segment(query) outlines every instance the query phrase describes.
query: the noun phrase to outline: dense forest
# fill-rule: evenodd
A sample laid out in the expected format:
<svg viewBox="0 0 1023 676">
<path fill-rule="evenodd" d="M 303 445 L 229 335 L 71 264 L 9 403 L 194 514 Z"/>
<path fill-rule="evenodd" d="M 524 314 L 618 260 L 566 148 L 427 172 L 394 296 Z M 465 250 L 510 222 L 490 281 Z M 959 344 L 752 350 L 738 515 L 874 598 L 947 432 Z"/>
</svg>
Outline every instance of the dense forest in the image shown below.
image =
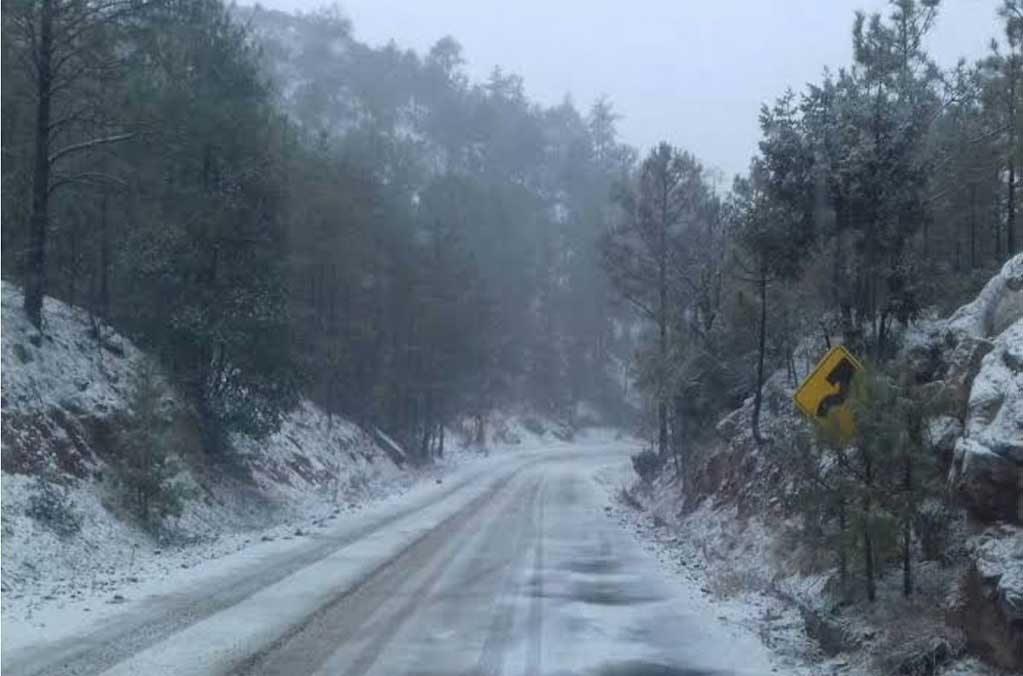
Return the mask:
<svg viewBox="0 0 1023 676">
<path fill-rule="evenodd" d="M 445 425 L 472 419 L 481 438 L 488 411 L 520 402 L 569 422 L 581 401 L 618 420 L 624 415 L 622 370 L 628 351 L 627 317 L 611 308 L 596 242 L 616 213 L 608 195 L 630 172 L 632 151 L 618 142 L 611 103 L 599 101 L 583 114 L 569 102 L 546 108 L 527 98 L 521 78 L 496 70 L 485 83 L 468 81 L 458 43 L 445 37 L 423 56 L 391 45 L 376 49 L 354 40 L 350 23 L 335 9 L 299 17 L 261 9 L 227 7 L 218 0 L 14 0 L 4 3 L 3 140 L 4 277 L 24 285 L 26 315 L 45 333 L 44 293 L 82 306 L 159 356 L 204 420 L 207 450 L 224 450 L 234 431 L 258 436 L 273 430 L 301 394 L 328 410 L 389 431 L 423 459 L 443 451 Z"/>
<path fill-rule="evenodd" d="M 628 416 L 626 362 L 635 355 L 643 421 L 661 459 L 671 457 L 680 471 L 686 450 L 720 413 L 759 393 L 766 373 L 786 367 L 795 380 L 801 338 L 838 335 L 859 354 L 880 362 L 893 356 L 894 335 L 926 312 L 954 307 L 1019 247 L 1016 223 L 1023 63 L 1023 2 L 1006 0 L 999 11 L 1004 30 L 981 61 L 941 70 L 923 49 L 938 3 L 897 0 L 887 16 L 856 16 L 852 32 L 854 62 L 762 108 L 760 151 L 726 194 L 714 188 L 698 158 L 665 143 L 641 157 L 617 137 L 612 103 L 601 99 L 581 113 L 570 100 L 550 108 L 529 99 L 522 78 L 496 69 L 484 83 L 469 81 L 458 42 L 444 37 L 422 56 L 393 44 L 373 48 L 354 39 L 350 22 L 336 9 L 305 15 L 227 6 L 217 0 L 5 0 L 3 16 L 3 276 L 24 286 L 26 316 L 45 333 L 44 294 L 78 304 L 156 353 L 203 416 L 208 451 L 224 449 L 231 433 L 266 434 L 302 394 L 335 413 L 388 430 L 424 458 L 442 451 L 445 424 L 472 419 L 481 427 L 489 410 L 518 401 L 569 420 L 584 400 L 615 422 Z"/>
</svg>

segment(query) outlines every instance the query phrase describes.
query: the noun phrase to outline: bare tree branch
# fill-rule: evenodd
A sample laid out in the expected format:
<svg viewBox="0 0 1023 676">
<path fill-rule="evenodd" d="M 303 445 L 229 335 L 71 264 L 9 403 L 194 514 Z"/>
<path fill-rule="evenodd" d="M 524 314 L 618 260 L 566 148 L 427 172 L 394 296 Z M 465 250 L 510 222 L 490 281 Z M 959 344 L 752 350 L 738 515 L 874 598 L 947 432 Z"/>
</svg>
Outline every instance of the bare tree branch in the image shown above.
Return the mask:
<svg viewBox="0 0 1023 676">
<path fill-rule="evenodd" d="M 62 158 L 75 153 L 91 149 L 100 146 L 130 140 L 136 136 L 136 132 L 131 132 L 109 136 L 96 138 L 67 146 L 55 152 L 49 156 L 48 161 L 51 165 Z"/>
<path fill-rule="evenodd" d="M 51 194 L 59 188 L 71 184 L 102 185 L 116 185 L 123 188 L 127 188 L 128 184 L 123 180 L 113 175 L 102 172 L 91 171 L 67 176 L 59 176 L 51 183 L 48 193 Z"/>
</svg>

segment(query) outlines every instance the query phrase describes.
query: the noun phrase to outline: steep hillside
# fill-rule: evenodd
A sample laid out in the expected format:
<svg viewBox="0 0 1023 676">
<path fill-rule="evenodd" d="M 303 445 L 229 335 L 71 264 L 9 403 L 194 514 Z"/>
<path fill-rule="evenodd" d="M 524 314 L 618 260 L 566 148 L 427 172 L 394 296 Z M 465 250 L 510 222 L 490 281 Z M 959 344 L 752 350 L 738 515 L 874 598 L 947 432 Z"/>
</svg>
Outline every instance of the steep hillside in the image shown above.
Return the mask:
<svg viewBox="0 0 1023 676">
<path fill-rule="evenodd" d="M 925 421 L 925 449 L 946 479 L 944 501 L 922 504 L 914 542 L 915 594 L 902 598 L 902 570 L 893 561 L 882 567 L 876 604 L 857 596 L 840 598 L 835 553 L 807 539 L 787 451 L 798 431 L 808 428 L 791 401 L 796 384 L 783 370 L 772 375 L 766 383 L 761 425 L 768 442 L 758 446 L 751 435 L 752 399 L 717 423 L 717 437 L 692 453 L 685 491 L 666 474 L 649 484 L 636 480 L 620 494 L 619 517 L 633 524 L 685 574 L 703 578 L 708 593 L 747 607 L 746 618 L 780 649 L 810 655 L 832 672 L 929 674 L 936 673 L 983 673 L 985 667 L 973 661 L 978 657 L 997 669 L 1023 670 L 1023 351 L 1023 256 L 1015 256 L 973 301 L 946 319 L 923 320 L 902 334 L 900 357 L 924 391 L 951 399 L 951 414 L 934 415 Z M 798 639 L 804 634 L 815 640 L 809 645 Z M 793 635 L 793 611 L 800 629 Z"/>
<path fill-rule="evenodd" d="M 235 438 L 232 456 L 212 459 L 199 450 L 195 417 L 167 385 L 163 401 L 178 439 L 175 482 L 187 497 L 182 515 L 168 517 L 156 528 L 140 522 L 127 507 L 117 479 L 122 462 L 118 442 L 132 405 L 132 381 L 146 357 L 132 343 L 78 309 L 47 298 L 45 334 L 34 331 L 22 315 L 20 290 L 3 282 L 2 465 L 4 603 L 21 596 L 58 593 L 137 576 L 154 549 L 164 551 L 153 566 L 180 565 L 238 547 L 247 538 L 237 534 L 350 509 L 405 488 L 415 479 L 415 473 L 399 467 L 366 433 L 347 420 L 328 416 L 306 400 L 289 415 L 278 432 L 266 439 Z M 170 556 L 169 550 L 198 543 L 200 548 Z"/>
<path fill-rule="evenodd" d="M 295 539 L 375 502 L 403 493 L 421 480 L 440 481 L 448 471 L 495 451 L 546 445 L 572 435 L 572 431 L 533 416 L 493 413 L 487 420 L 482 448 L 469 440 L 477 431 L 448 430 L 445 455 L 427 467 L 413 467 L 397 444 L 378 429 L 365 430 L 304 400 L 286 416 L 279 430 L 265 439 L 234 436 L 229 453 L 215 457 L 203 452 L 198 422 L 192 410 L 156 368 L 161 414 L 167 425 L 174 451 L 168 481 L 182 501 L 180 512 L 156 522 L 140 519 L 125 480 L 127 431 L 135 408 L 139 375 L 153 368 L 148 356 L 130 341 L 80 309 L 47 297 L 42 336 L 23 318 L 21 290 L 2 282 L 2 487 L 2 551 L 3 616 L 36 622 L 68 604 L 116 603 L 137 586 L 262 542 Z"/>
</svg>

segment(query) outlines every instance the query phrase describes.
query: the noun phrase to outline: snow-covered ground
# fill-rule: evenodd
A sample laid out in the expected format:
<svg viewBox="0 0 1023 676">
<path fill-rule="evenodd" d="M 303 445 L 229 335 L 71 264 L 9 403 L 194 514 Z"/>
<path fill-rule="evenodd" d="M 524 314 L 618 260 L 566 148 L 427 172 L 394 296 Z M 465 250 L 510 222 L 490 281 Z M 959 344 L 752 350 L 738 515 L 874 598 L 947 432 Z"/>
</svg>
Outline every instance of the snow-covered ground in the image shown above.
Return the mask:
<svg viewBox="0 0 1023 676">
<path fill-rule="evenodd" d="M 448 481 L 450 477 L 487 461 L 489 457 L 533 452 L 560 443 L 554 439 L 538 438 L 516 424 L 520 443 L 492 444 L 485 454 L 474 448 L 456 446 L 432 467 L 365 474 L 349 472 L 351 479 L 337 495 L 299 494 L 279 512 L 265 512 L 264 526 L 216 522 L 218 510 L 207 505 L 200 516 L 187 516 L 192 541 L 162 545 L 142 530 L 111 515 L 92 486 L 79 484 L 68 490 L 68 501 L 81 522 L 81 531 L 73 537 L 63 539 L 25 514 L 27 502 L 35 491 L 35 478 L 19 475 L 2 474 L 3 578 L 2 611 L 6 630 L 14 621 L 25 627 L 45 628 L 56 614 L 95 612 L 107 605 L 155 593 L 152 589 L 168 589 L 220 558 L 276 543 L 284 547 L 338 523 L 354 523 L 362 512 L 401 503 L 417 490 Z M 297 491 L 293 486 L 286 485 L 284 491 Z"/>
</svg>

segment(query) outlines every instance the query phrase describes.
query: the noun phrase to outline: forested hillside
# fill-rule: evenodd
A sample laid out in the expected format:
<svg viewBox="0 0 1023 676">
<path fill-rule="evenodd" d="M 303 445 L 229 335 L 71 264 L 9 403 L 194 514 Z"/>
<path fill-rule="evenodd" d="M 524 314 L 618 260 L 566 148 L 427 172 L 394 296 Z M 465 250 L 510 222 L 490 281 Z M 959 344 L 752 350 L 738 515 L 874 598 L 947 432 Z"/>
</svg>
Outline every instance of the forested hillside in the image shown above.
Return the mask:
<svg viewBox="0 0 1023 676">
<path fill-rule="evenodd" d="M 3 18 L 3 277 L 25 287 L 24 312 L 45 334 L 44 294 L 81 306 L 157 355 L 202 416 L 206 450 L 225 452 L 232 433 L 271 434 L 303 393 L 328 410 L 389 431 L 423 459 L 443 451 L 445 425 L 472 417 L 483 439 L 486 415 L 495 408 L 519 403 L 570 422 L 584 400 L 612 419 L 624 419 L 622 367 L 630 351 L 598 260 L 596 241 L 615 216 L 610 187 L 629 172 L 632 152 L 616 139 L 614 111 L 604 100 L 582 113 L 569 102 L 549 109 L 528 99 L 521 78 L 496 70 L 485 83 L 470 82 L 463 71 L 459 45 L 447 37 L 422 56 L 392 45 L 376 49 L 354 40 L 350 23 L 335 9 L 305 16 L 225 6 L 218 0 L 5 0 Z"/>
<path fill-rule="evenodd" d="M 786 91 L 760 111 L 761 141 L 746 175 L 738 177 L 727 195 L 715 192 L 698 159 L 667 143 L 653 149 L 637 166 L 618 202 L 624 211 L 602 240 L 603 260 L 616 289 L 649 322 L 649 344 L 640 354 L 642 381 L 652 400 L 650 429 L 660 455 L 681 459 L 710 430 L 718 416 L 754 394 L 758 410 L 764 376 L 782 368 L 797 383 L 835 338 L 877 366 L 889 363 L 898 349 L 899 335 L 918 320 L 947 313 L 969 300 L 1019 247 L 1020 78 L 1023 73 L 1023 5 L 1007 1 L 998 12 L 1004 33 L 993 40 L 987 58 L 942 71 L 925 50 L 928 33 L 939 17 L 937 2 L 899 1 L 884 15 L 857 15 L 852 24 L 853 62 L 798 91 Z M 761 438 L 757 415 L 753 415 L 752 433 Z"/>
<path fill-rule="evenodd" d="M 601 240 L 602 259 L 616 291 L 635 308 L 646 329 L 638 355 L 648 449 L 632 458 L 639 480 L 621 493 L 623 506 L 652 512 L 652 535 L 687 567 L 707 567 L 708 584 L 724 596 L 761 594 L 778 607 L 798 610 L 820 653 L 839 672 L 935 674 L 969 652 L 1005 669 L 1023 669 L 1023 530 L 1023 369 L 1018 359 L 1023 313 L 1018 205 L 1023 93 L 1023 2 L 1007 0 L 990 9 L 1000 28 L 984 58 L 943 70 L 927 52 L 928 36 L 940 16 L 938 1 L 894 0 L 884 14 L 851 16 L 852 62 L 761 107 L 759 149 L 727 195 L 714 191 L 697 157 L 666 143 L 651 150 L 631 174 L 618 200 L 623 212 Z M 825 354 L 839 343 L 864 366 L 845 389 L 834 380 L 834 393 L 848 405 L 849 425 L 819 409 L 813 422 L 795 407 L 792 396 Z"/>
</svg>

